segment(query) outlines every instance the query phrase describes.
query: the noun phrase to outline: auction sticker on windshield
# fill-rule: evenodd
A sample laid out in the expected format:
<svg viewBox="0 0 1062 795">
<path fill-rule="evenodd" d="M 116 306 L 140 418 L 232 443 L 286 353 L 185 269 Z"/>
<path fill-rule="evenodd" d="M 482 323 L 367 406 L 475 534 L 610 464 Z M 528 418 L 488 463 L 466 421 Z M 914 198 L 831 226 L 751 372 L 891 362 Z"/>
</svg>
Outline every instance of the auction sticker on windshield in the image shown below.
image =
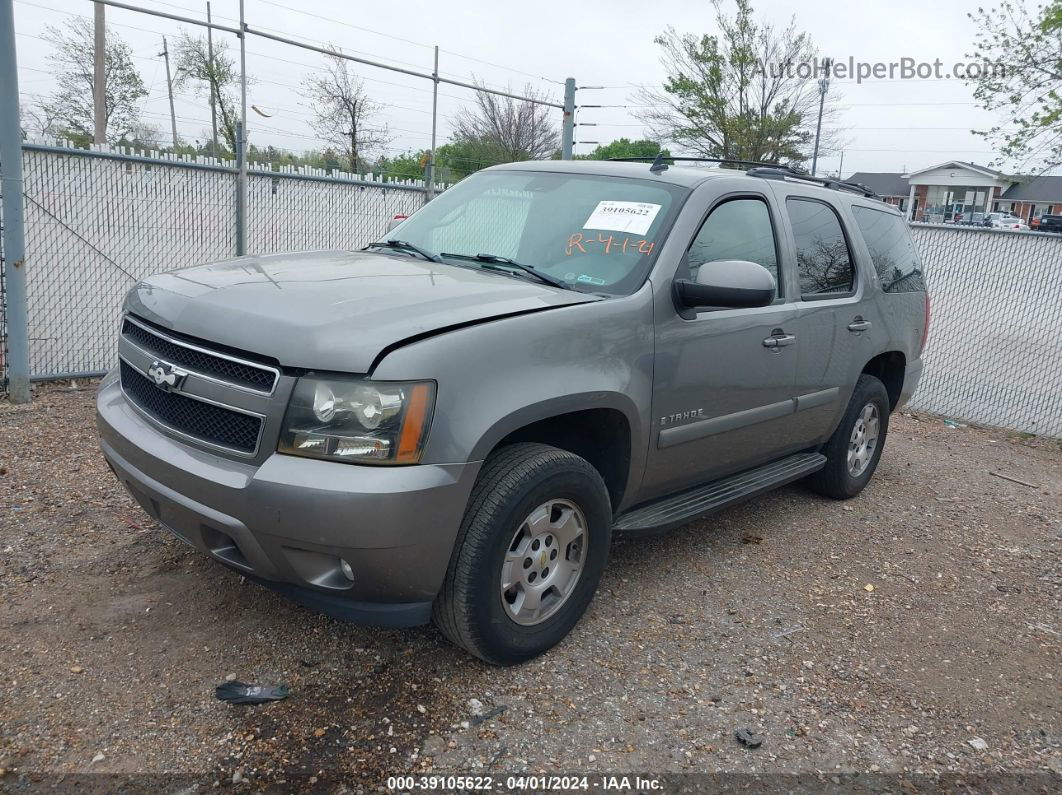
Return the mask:
<svg viewBox="0 0 1062 795">
<path fill-rule="evenodd" d="M 619 201 L 606 200 L 600 202 L 584 224 L 584 229 L 610 230 L 642 235 L 647 233 L 661 207 L 660 204 L 641 202 Z"/>
</svg>

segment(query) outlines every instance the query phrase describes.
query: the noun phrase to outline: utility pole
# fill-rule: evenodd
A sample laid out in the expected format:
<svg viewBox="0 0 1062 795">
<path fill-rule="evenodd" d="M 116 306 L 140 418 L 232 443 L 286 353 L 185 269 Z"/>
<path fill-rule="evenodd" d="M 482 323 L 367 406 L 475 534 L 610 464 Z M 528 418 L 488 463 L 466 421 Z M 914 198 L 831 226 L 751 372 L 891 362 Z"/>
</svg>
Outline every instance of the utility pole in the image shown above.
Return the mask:
<svg viewBox="0 0 1062 795">
<path fill-rule="evenodd" d="M 94 65 L 93 88 L 94 123 L 94 143 L 103 145 L 106 141 L 107 115 L 106 102 L 106 40 L 105 7 L 102 2 L 94 2 Z"/>
<path fill-rule="evenodd" d="M 439 66 L 439 48 L 436 44 L 434 51 L 433 88 L 431 146 L 427 168 L 426 181 L 426 197 L 429 202 L 434 197 L 435 187 L 435 163 L 437 120 L 437 104 L 439 80 L 438 70 Z"/>
<path fill-rule="evenodd" d="M 211 4 L 208 0 L 206 4 L 208 25 L 207 30 L 208 56 L 209 61 L 210 77 L 209 83 L 210 91 L 210 103 L 212 131 L 212 143 L 213 147 L 212 156 L 217 157 L 218 153 L 217 126 L 217 120 L 215 86 L 215 69 L 214 54 L 212 40 L 212 27 Z"/>
<path fill-rule="evenodd" d="M 816 175 L 820 142 L 822 119 L 824 111 L 824 102 L 829 86 L 830 71 L 832 67 L 832 58 L 825 58 L 823 62 L 823 77 L 818 81 L 818 85 L 820 93 L 820 102 L 816 129 L 812 168 L 811 175 Z"/>
<path fill-rule="evenodd" d="M 566 160 L 571 160 L 573 156 L 574 132 L 575 94 L 576 87 L 574 78 L 568 77 L 565 82 L 563 106 L 562 135 L 562 150 L 561 159 Z"/>
<path fill-rule="evenodd" d="M 160 54 L 165 59 L 165 65 L 167 84 L 171 123 L 173 150 L 176 155 L 178 144 L 178 136 L 175 115 L 173 91 L 173 86 L 170 69 L 169 56 L 166 38 L 165 35 L 162 39 L 163 43 L 163 50 Z"/>
<path fill-rule="evenodd" d="M 0 0 L 0 190 L 3 216 L 2 237 L 7 334 L 6 347 L 9 398 L 12 403 L 28 403 L 31 397 L 29 375 L 27 300 L 27 287 L 25 259 L 23 182 L 16 44 L 14 25 L 13 0 Z"/>
<path fill-rule="evenodd" d="M 838 170 L 838 179 L 842 180 L 844 179 L 843 172 L 843 163 L 845 152 L 843 149 L 840 156 L 840 160 Z"/>
</svg>

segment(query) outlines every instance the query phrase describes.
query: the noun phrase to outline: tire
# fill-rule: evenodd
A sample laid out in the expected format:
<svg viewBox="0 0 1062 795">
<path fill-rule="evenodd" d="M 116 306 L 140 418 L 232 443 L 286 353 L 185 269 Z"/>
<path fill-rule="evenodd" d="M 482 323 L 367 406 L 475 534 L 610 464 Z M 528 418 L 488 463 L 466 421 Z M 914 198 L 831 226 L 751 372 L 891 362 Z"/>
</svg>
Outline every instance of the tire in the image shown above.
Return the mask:
<svg viewBox="0 0 1062 795">
<path fill-rule="evenodd" d="M 875 377 L 863 373 L 859 378 L 841 422 L 821 451 L 828 458 L 824 468 L 813 474 L 805 481 L 808 486 L 819 493 L 837 499 L 849 499 L 858 495 L 865 487 L 871 478 L 879 462 L 886 440 L 890 410 L 889 398 L 883 383 Z M 862 420 L 866 424 L 865 414 L 872 405 L 876 416 L 878 427 L 876 443 L 865 459 L 864 468 L 855 475 L 849 460 L 850 447 L 858 423 Z"/>
<path fill-rule="evenodd" d="M 576 624 L 591 601 L 607 561 L 611 538 L 612 512 L 608 493 L 600 474 L 582 457 L 544 444 L 520 443 L 501 448 L 488 457 L 476 481 L 460 528 L 442 589 L 433 605 L 433 621 L 449 640 L 490 664 L 514 665 L 542 654 L 563 639 Z M 531 608 L 524 608 L 520 624 L 514 616 L 525 604 L 535 602 L 530 594 L 547 583 L 561 583 L 543 594 L 537 616 Z M 520 560 L 511 565 L 509 579 L 520 581 L 506 592 L 502 590 L 503 565 L 515 555 Z M 549 534 L 556 523 L 565 538 L 576 532 L 581 519 L 582 535 L 570 542 Z M 525 581 L 537 573 L 535 586 Z M 536 538 L 540 544 L 530 551 Z"/>
</svg>

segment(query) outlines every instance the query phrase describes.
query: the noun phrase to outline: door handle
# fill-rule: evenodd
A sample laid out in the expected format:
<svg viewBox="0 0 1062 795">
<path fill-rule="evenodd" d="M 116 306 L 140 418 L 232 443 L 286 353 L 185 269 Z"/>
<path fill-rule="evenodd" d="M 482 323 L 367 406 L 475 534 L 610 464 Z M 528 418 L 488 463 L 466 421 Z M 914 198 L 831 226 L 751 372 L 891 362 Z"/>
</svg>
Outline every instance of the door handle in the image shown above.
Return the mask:
<svg viewBox="0 0 1062 795">
<path fill-rule="evenodd" d="M 796 339 L 795 335 L 781 333 L 777 333 L 763 340 L 764 347 L 775 349 L 793 344 Z"/>
<path fill-rule="evenodd" d="M 854 332 L 861 332 L 870 329 L 872 325 L 872 323 L 861 318 L 862 317 L 857 317 L 854 321 L 847 326 L 848 330 Z"/>
</svg>

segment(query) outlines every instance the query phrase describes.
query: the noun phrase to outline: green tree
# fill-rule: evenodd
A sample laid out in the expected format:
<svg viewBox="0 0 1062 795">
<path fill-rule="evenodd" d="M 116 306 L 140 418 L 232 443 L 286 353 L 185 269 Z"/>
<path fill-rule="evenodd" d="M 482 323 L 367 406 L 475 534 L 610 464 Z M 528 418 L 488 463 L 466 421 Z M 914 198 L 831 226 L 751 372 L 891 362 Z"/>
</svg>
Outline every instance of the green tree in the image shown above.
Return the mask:
<svg viewBox="0 0 1062 795">
<path fill-rule="evenodd" d="M 424 179 L 429 155 L 428 150 L 422 150 L 418 152 L 409 151 L 391 156 L 381 156 L 372 167 L 373 175 L 384 176 L 395 179 Z"/>
<path fill-rule="evenodd" d="M 93 99 L 95 50 L 93 24 L 88 18 L 72 17 L 61 26 L 47 26 L 43 38 L 55 48 L 47 57 L 53 67 L 55 88 L 49 99 L 41 103 L 41 117 L 48 120 L 47 129 L 39 130 L 46 134 L 68 137 L 80 145 L 92 143 L 94 132 L 94 108 Z M 106 139 L 112 145 L 134 136 L 143 127 L 140 123 L 140 100 L 149 94 L 133 62 L 131 48 L 114 33 L 107 29 L 105 43 L 105 61 Z"/>
<path fill-rule="evenodd" d="M 436 171 L 438 181 L 456 181 L 476 171 L 489 166 L 513 161 L 509 153 L 492 140 L 485 138 L 467 138 L 454 136 L 450 142 L 438 147 L 436 151 Z"/>
<path fill-rule="evenodd" d="M 981 75 L 966 81 L 974 86 L 974 97 L 984 109 L 1005 114 L 1007 124 L 974 131 L 997 147 L 1001 156 L 995 164 L 1011 163 L 1020 168 L 1046 170 L 1062 164 L 1062 0 L 1057 0 L 1030 12 L 1021 0 L 1007 1 L 990 10 L 980 8 L 969 16 L 977 27 L 973 52 L 967 56 L 981 66 Z"/>
<path fill-rule="evenodd" d="M 328 171 L 340 171 L 344 170 L 343 156 L 333 148 L 330 147 L 320 151 L 313 150 L 305 152 L 302 156 L 300 165 L 306 165 L 315 168 L 319 168 Z"/>
<path fill-rule="evenodd" d="M 670 155 L 669 150 L 661 148 L 659 142 L 647 139 L 632 141 L 627 138 L 619 138 L 608 144 L 598 146 L 590 153 L 577 156 L 573 159 L 588 160 L 605 160 L 613 158 L 644 157 L 653 157 L 662 152 L 666 156 Z"/>
<path fill-rule="evenodd" d="M 667 74 L 662 90 L 645 89 L 639 94 L 647 109 L 640 116 L 658 139 L 673 143 L 699 156 L 800 163 L 807 159 L 813 143 L 820 96 L 814 67 L 816 51 L 808 34 L 798 31 L 792 21 L 783 30 L 754 20 L 750 0 L 736 0 L 736 13 L 732 18 L 723 11 L 723 0 L 713 0 L 719 32 L 715 35 L 678 34 L 672 27 L 654 40 L 663 50 L 661 59 Z M 824 118 L 822 153 L 830 149 L 835 135 L 829 122 L 835 111 L 830 99 Z"/>
</svg>

